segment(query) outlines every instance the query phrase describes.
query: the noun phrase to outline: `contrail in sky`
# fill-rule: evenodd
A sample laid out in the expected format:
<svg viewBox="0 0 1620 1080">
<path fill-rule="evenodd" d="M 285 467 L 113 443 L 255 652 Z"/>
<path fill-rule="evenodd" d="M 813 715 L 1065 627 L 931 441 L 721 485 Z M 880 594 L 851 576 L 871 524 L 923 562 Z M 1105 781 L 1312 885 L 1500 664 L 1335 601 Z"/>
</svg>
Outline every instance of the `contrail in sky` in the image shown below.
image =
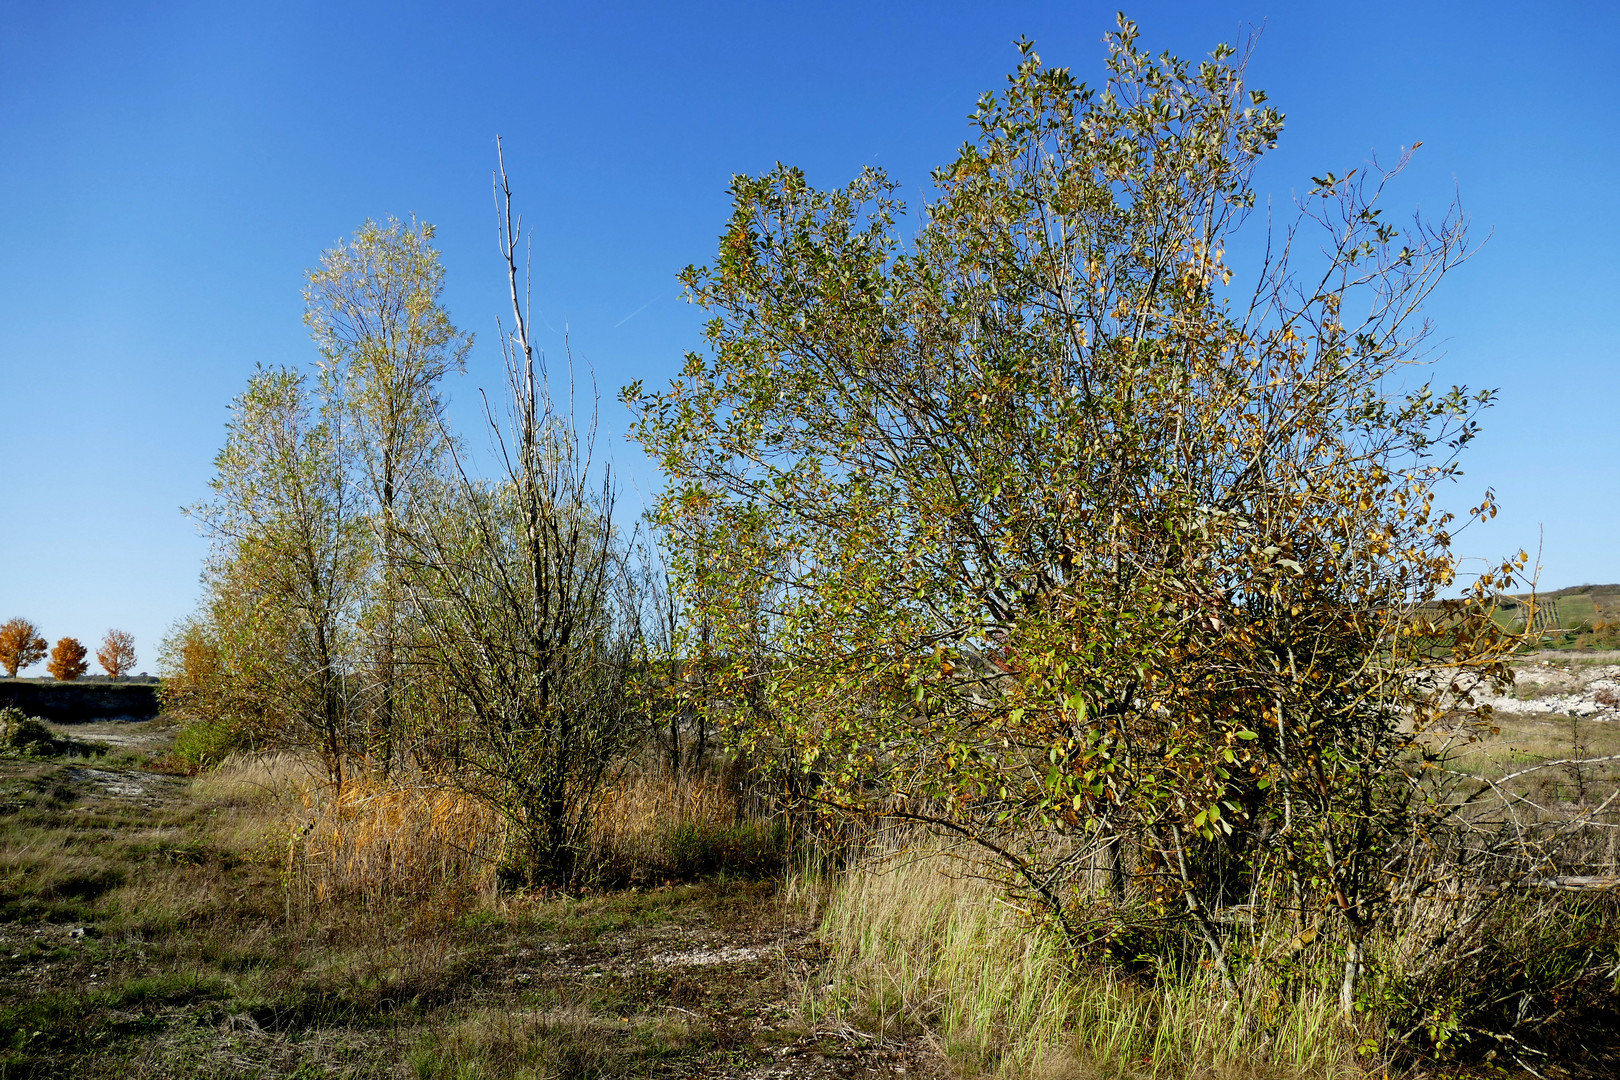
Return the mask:
<svg viewBox="0 0 1620 1080">
<path fill-rule="evenodd" d="M 653 303 L 662 298 L 662 294 L 659 294 L 645 303 L 615 324 L 613 328 L 615 329 L 621 326 L 640 313 Z"/>
</svg>

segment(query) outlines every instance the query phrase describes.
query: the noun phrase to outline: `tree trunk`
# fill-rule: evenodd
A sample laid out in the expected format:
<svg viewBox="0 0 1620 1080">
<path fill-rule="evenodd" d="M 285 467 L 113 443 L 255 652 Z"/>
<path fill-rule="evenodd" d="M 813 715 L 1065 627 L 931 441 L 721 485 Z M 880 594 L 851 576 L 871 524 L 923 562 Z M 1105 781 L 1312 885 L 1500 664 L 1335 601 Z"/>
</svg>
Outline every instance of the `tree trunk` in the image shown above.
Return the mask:
<svg viewBox="0 0 1620 1080">
<path fill-rule="evenodd" d="M 1347 1018 L 1354 1016 L 1357 985 L 1363 962 L 1362 945 L 1359 936 L 1354 936 L 1348 946 L 1340 992 L 1340 1009 Z"/>
</svg>

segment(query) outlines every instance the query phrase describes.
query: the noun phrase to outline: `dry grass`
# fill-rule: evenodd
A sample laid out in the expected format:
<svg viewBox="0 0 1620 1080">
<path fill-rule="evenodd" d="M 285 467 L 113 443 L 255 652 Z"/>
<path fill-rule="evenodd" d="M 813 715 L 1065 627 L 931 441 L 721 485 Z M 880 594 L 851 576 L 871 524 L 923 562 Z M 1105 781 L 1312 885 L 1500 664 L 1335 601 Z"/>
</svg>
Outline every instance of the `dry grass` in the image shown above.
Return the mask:
<svg viewBox="0 0 1620 1080">
<path fill-rule="evenodd" d="M 1582 719 L 1561 715 L 1499 715 L 1492 720 L 1498 732 L 1465 749 L 1456 756 L 1459 766 L 1493 777 L 1549 760 L 1601 757 L 1620 754 L 1620 723 Z"/>
<path fill-rule="evenodd" d="M 1485 823 L 1510 820 L 1536 832 L 1550 859 L 1566 873 L 1612 874 L 1620 860 L 1620 799 L 1613 797 L 1620 788 L 1620 724 L 1558 715 L 1498 716 L 1496 733 L 1453 748 L 1447 763 L 1456 786 L 1451 797 L 1480 796 L 1467 816 Z"/>
<path fill-rule="evenodd" d="M 776 824 L 742 808 L 735 785 L 723 770 L 676 778 L 662 770 L 632 769 L 602 791 L 591 826 L 587 862 L 591 876 L 600 883 L 636 883 L 688 880 L 715 873 L 754 877 L 776 871 L 781 864 L 787 839 Z"/>
<path fill-rule="evenodd" d="M 192 783 L 192 793 L 197 800 L 216 806 L 245 806 L 292 797 L 301 797 L 322 783 L 313 763 L 293 752 L 278 751 L 256 754 L 233 754 L 213 769 L 197 776 Z"/>
<path fill-rule="evenodd" d="M 229 837 L 238 848 L 277 853 L 288 885 L 289 910 L 310 908 L 334 900 L 374 902 L 395 898 L 488 899 L 499 891 L 508 838 L 508 823 L 488 804 L 451 785 L 406 775 L 384 782 L 363 777 L 351 779 L 339 795 L 304 761 L 290 753 L 231 758 L 195 783 L 198 798 L 223 807 L 259 808 L 240 815 L 239 833 Z M 757 877 L 780 869 L 786 836 L 773 823 L 744 812 L 723 773 L 674 778 L 659 770 L 629 769 L 600 792 L 581 862 L 581 882 L 595 885 L 648 884 L 688 881 L 714 874 Z"/>
<path fill-rule="evenodd" d="M 1233 1005 L 1214 978 L 1196 968 L 1137 981 L 1110 971 L 1074 972 L 1053 936 L 1032 932 L 1027 917 L 999 900 L 993 887 L 932 848 L 924 847 L 851 871 L 832 888 L 822 913 L 821 931 L 834 956 L 826 987 L 809 998 L 811 1012 L 840 1019 L 875 1036 L 894 1037 L 930 1031 L 948 1058 L 964 1075 L 1111 1077 L 1323 1077 L 1364 1075 L 1354 1052 L 1361 1036 L 1338 1017 L 1334 993 L 1322 985 L 1296 985 L 1286 996 L 1258 982 L 1243 987 L 1246 1006 Z"/>
<path fill-rule="evenodd" d="M 310 905 L 337 899 L 375 904 L 402 897 L 487 896 L 495 892 L 498 870 L 506 850 L 506 823 L 489 805 L 459 790 L 420 782 L 381 782 L 363 779 L 350 781 L 339 794 L 321 786 L 304 790 L 286 842 L 289 906 Z"/>
<path fill-rule="evenodd" d="M 491 893 L 505 845 L 505 822 L 485 804 L 460 791 L 410 778 L 386 782 L 364 777 L 352 779 L 337 793 L 314 763 L 295 753 L 275 753 L 232 756 L 193 781 L 192 796 L 215 812 L 214 835 L 231 848 L 277 866 L 287 887 L 287 911 L 306 911 L 332 900 L 355 901 L 371 905 L 451 893 L 465 896 Z"/>
<path fill-rule="evenodd" d="M 630 853 L 640 850 L 650 851 L 658 834 L 675 821 L 707 821 L 730 824 L 738 818 L 737 800 L 717 775 L 709 774 L 689 779 L 672 777 L 664 770 L 635 769 L 626 773 L 601 791 L 592 826 L 593 841 L 604 848 Z"/>
</svg>

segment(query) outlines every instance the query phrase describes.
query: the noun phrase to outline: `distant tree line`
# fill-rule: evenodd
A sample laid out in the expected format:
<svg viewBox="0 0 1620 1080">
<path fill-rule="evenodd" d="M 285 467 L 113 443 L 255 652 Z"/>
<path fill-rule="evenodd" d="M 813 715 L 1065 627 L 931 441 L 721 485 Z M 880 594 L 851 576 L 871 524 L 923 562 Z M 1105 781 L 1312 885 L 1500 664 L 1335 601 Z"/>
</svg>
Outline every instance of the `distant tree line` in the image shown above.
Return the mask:
<svg viewBox="0 0 1620 1080">
<path fill-rule="evenodd" d="M 21 671 L 47 658 L 47 643 L 36 625 L 26 618 L 14 617 L 0 625 L 0 666 L 11 679 L 17 677 Z M 134 670 L 136 662 L 134 637 L 123 630 L 109 629 L 95 655 L 108 677 L 124 677 Z M 88 671 L 88 649 L 74 637 L 62 637 L 49 649 L 47 670 L 51 677 L 61 681 L 70 681 L 80 678 Z"/>
</svg>

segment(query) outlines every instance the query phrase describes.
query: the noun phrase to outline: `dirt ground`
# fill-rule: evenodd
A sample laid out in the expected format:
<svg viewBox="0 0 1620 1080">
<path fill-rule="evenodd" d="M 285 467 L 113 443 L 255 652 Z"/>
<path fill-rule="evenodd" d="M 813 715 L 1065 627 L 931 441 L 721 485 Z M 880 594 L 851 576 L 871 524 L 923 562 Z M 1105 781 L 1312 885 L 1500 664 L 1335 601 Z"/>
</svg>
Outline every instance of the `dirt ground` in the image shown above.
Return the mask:
<svg viewBox="0 0 1620 1080">
<path fill-rule="evenodd" d="M 845 1026 L 812 1024 L 802 1008 L 825 959 L 803 906 L 784 902 L 776 881 L 724 880 L 579 896 L 452 897 L 368 906 L 335 903 L 295 910 L 282 886 L 286 842 L 253 801 L 221 796 L 162 765 L 170 734 L 161 721 L 58 726 L 80 751 L 47 759 L 0 758 L 0 1080 L 22 1077 L 658 1077 L 930 1077 L 944 1074 L 925 1042 L 882 1040 Z"/>
</svg>

